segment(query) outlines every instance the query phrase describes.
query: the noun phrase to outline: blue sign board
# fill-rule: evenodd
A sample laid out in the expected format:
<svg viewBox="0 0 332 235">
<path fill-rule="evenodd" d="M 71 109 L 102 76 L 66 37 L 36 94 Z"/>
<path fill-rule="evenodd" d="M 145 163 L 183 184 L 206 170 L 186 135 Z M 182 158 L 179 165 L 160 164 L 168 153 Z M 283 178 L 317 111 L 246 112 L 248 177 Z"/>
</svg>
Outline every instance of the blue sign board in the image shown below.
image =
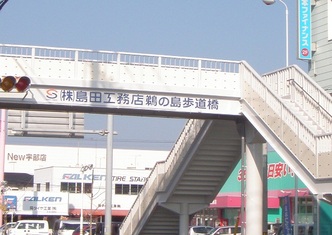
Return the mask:
<svg viewBox="0 0 332 235">
<path fill-rule="evenodd" d="M 311 60 L 312 56 L 312 51 L 311 30 L 311 1 L 309 0 L 298 0 L 298 58 L 301 59 L 307 60 Z"/>
<path fill-rule="evenodd" d="M 17 208 L 17 197 L 15 196 L 5 195 L 4 198 L 7 210 L 16 210 Z"/>
<path fill-rule="evenodd" d="M 292 230 L 291 223 L 291 219 L 290 204 L 290 200 L 289 196 L 285 196 L 283 202 L 284 200 L 283 209 L 283 225 L 284 235 L 292 235 L 292 233 L 291 228 Z"/>
</svg>

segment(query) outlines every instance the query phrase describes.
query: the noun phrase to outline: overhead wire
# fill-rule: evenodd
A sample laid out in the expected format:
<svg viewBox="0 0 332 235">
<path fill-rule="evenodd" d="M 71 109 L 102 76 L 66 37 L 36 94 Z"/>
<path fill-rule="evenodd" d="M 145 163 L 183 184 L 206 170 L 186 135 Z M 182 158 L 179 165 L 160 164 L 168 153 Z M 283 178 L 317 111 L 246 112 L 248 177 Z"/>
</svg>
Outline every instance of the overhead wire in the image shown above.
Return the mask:
<svg viewBox="0 0 332 235">
<path fill-rule="evenodd" d="M 9 0 L 1 0 L 0 3 L 0 12 L 4 6 Z"/>
</svg>

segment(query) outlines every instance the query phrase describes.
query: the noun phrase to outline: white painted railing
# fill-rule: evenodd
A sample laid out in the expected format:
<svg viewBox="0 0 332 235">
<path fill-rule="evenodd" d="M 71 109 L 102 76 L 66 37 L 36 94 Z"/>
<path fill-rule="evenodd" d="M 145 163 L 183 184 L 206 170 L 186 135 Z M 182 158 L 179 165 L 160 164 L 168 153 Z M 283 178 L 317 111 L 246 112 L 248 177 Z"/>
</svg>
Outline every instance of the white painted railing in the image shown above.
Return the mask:
<svg viewBox="0 0 332 235">
<path fill-rule="evenodd" d="M 150 66 L 168 68 L 190 69 L 194 70 L 211 71 L 219 71 L 233 73 L 238 73 L 239 69 L 239 61 L 220 60 L 201 58 L 184 57 L 148 54 L 105 51 L 101 51 L 77 49 L 50 47 L 30 46 L 22 45 L 0 44 L 0 56 L 19 57 L 35 59 L 62 60 L 78 62 L 114 63 L 121 64 L 127 64 L 141 66 Z"/>
<path fill-rule="evenodd" d="M 155 197 L 157 192 L 164 191 L 172 177 L 170 176 L 175 174 L 174 173 L 186 154 L 202 127 L 205 122 L 204 120 L 199 120 L 189 119 L 175 144 L 166 160 L 166 161 L 157 163 L 148 178 L 144 186 L 139 194 L 130 211 L 128 215 L 123 222 L 121 226 L 122 235 L 128 235 L 132 234 L 133 229 L 132 225 L 136 226 L 142 218 L 143 214 L 147 209 Z"/>
<path fill-rule="evenodd" d="M 296 65 L 293 66 L 285 68 L 269 73 L 263 75 L 262 78 L 266 83 L 270 89 L 281 97 L 289 97 L 293 101 L 323 130 L 327 133 L 332 133 L 332 99 L 330 95 L 323 89 L 310 77 Z"/>
<path fill-rule="evenodd" d="M 279 71 L 262 79 L 246 62 L 243 62 L 243 66 L 240 67 L 240 73 L 243 80 L 243 90 L 242 97 L 254 110 L 260 118 L 262 118 L 269 127 L 278 137 L 294 154 L 301 161 L 305 163 L 310 160 L 317 168 L 314 173 L 315 177 L 319 178 L 320 177 L 324 178 L 327 174 L 323 174 L 318 167 L 321 165 L 319 156 L 323 156 L 330 159 L 329 155 L 332 151 L 332 133 L 330 132 L 322 135 L 318 135 L 312 132 L 310 128 L 303 123 L 285 104 L 282 98 L 284 96 L 290 95 L 292 90 L 287 83 L 289 80 L 291 70 L 285 70 L 284 73 Z M 328 100 L 331 98 L 321 95 L 324 99 Z M 302 76 L 303 80 L 306 80 L 307 76 Z M 319 91 L 320 87 L 315 87 L 315 90 Z M 303 81 L 299 84 L 304 84 L 307 83 Z M 310 151 L 310 152 L 305 151 L 307 147 Z M 315 85 L 309 81 L 307 82 L 315 86 Z M 329 111 L 331 109 L 326 106 Z M 326 112 L 331 114 L 331 111 Z M 306 166 L 309 168 L 313 166 Z"/>
<path fill-rule="evenodd" d="M 282 88 L 280 83 L 275 83 L 277 87 L 269 86 L 247 63 L 243 62 L 240 67 L 240 71 L 243 82 L 243 98 L 252 106 L 262 119 L 264 119 L 270 127 L 276 134 L 279 138 L 285 141 L 287 146 L 287 141 L 283 133 L 283 129 L 290 128 L 298 137 L 298 143 L 304 141 L 309 148 L 318 156 L 321 153 L 331 152 L 332 144 L 331 134 L 316 136 L 296 116 L 285 106 L 281 97 L 290 94 L 289 85 L 289 79 L 284 75 L 280 75 L 285 77 Z M 152 172 L 147 182 L 130 211 L 129 215 L 122 224 L 121 230 L 123 235 L 132 234 L 134 226 L 141 221 L 143 214 L 154 199 L 157 192 L 163 191 L 168 184 L 172 177 L 169 177 L 176 171 L 177 167 L 183 159 L 184 155 L 190 146 L 194 138 L 198 133 L 204 122 L 197 120 L 189 120 L 169 156 L 165 162 L 158 163 Z M 268 105 L 268 109 L 272 109 L 274 113 L 281 116 L 276 120 L 280 123 L 275 123 L 276 119 L 270 120 L 266 113 L 266 108 L 261 106 Z M 291 148 L 295 155 L 300 156 L 299 149 Z M 263 102 L 257 100 L 258 95 Z M 318 164 L 318 158 L 316 158 L 316 164 Z M 271 76 L 270 82 L 273 80 Z"/>
</svg>

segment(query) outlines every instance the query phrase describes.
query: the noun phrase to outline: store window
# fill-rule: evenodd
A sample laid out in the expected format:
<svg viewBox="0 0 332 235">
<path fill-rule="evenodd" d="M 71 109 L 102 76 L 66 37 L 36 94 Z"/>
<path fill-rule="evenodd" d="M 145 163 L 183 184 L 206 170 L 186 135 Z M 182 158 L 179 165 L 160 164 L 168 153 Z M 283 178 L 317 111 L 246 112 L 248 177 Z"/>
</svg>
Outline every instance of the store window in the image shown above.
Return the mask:
<svg viewBox="0 0 332 235">
<path fill-rule="evenodd" d="M 84 193 L 91 193 L 92 191 L 92 184 L 91 183 L 87 183 L 83 185 L 84 187 Z"/>
<path fill-rule="evenodd" d="M 60 186 L 60 191 L 63 192 L 68 192 L 68 183 L 61 183 Z"/>
<path fill-rule="evenodd" d="M 115 187 L 115 194 L 130 195 L 137 195 L 143 186 L 144 185 L 138 185 L 122 184 L 116 184 Z"/>
<path fill-rule="evenodd" d="M 126 184 L 124 184 L 122 189 L 123 193 L 121 194 L 129 195 L 130 193 L 130 189 L 129 191 L 130 185 Z"/>
<path fill-rule="evenodd" d="M 77 193 L 81 193 L 81 183 L 75 183 L 61 182 L 61 187 L 60 185 L 61 191 L 62 192 Z M 83 192 L 86 193 L 91 193 L 92 191 L 92 184 L 90 183 L 84 183 L 83 186 Z"/>
<path fill-rule="evenodd" d="M 115 194 L 129 194 L 129 190 L 127 189 L 129 189 L 129 185 L 127 184 L 116 184 L 115 187 Z"/>
<path fill-rule="evenodd" d="M 68 189 L 69 193 L 80 193 L 76 190 L 77 186 L 76 188 L 76 183 L 68 183 Z"/>
<path fill-rule="evenodd" d="M 115 194 L 122 194 L 122 184 L 116 184 L 115 187 Z"/>
<path fill-rule="evenodd" d="M 37 183 L 36 186 L 36 191 L 40 191 L 41 186 L 40 183 Z"/>
<path fill-rule="evenodd" d="M 298 198 L 298 222 L 301 223 L 313 223 L 313 204 L 312 197 L 305 197 L 301 198 L 302 197 Z"/>
<path fill-rule="evenodd" d="M 138 194 L 142 188 L 144 186 L 142 185 L 131 185 L 131 195 L 138 195 Z"/>
<path fill-rule="evenodd" d="M 50 191 L 50 183 L 48 182 L 46 182 L 45 187 L 45 191 Z"/>
</svg>

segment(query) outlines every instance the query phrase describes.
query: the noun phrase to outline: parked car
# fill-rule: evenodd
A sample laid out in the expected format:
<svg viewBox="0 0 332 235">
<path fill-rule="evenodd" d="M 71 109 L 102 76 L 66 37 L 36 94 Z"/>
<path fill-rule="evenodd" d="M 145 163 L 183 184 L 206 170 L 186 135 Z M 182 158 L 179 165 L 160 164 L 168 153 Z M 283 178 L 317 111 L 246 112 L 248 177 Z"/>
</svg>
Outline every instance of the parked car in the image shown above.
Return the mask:
<svg viewBox="0 0 332 235">
<path fill-rule="evenodd" d="M 60 229 L 63 225 L 64 222 L 71 222 L 71 221 L 76 223 L 80 223 L 80 220 L 76 219 L 77 220 L 60 219 L 59 219 L 55 221 L 53 225 L 52 234 L 53 235 L 58 235 L 58 233 Z"/>
<path fill-rule="evenodd" d="M 90 225 L 84 225 L 83 228 L 83 235 L 89 235 L 90 233 Z M 76 228 L 72 234 L 73 235 L 80 235 L 80 226 Z M 95 235 L 96 233 L 96 226 L 94 223 L 91 227 L 92 233 L 92 235 Z"/>
<path fill-rule="evenodd" d="M 8 222 L 10 223 L 3 224 L 0 228 L 0 235 L 4 235 L 8 233 L 7 232 L 8 229 L 13 227 L 16 223 L 17 222 Z"/>
<path fill-rule="evenodd" d="M 8 229 L 8 235 L 25 235 L 29 234 L 34 235 L 48 235 L 49 233 L 49 226 L 48 221 L 44 220 L 18 220 L 14 226 Z"/>
<path fill-rule="evenodd" d="M 96 228 L 95 235 L 104 235 L 104 232 L 105 226 L 104 222 L 100 222 L 96 223 Z M 112 229 L 111 234 L 114 235 L 119 235 L 119 228 L 121 224 L 121 222 L 114 222 L 116 221 L 112 222 L 111 227 L 111 231 Z"/>
<path fill-rule="evenodd" d="M 211 230 L 208 234 L 209 235 L 217 235 L 228 234 L 232 235 L 236 234 L 237 235 L 241 235 L 241 227 L 231 226 L 221 226 L 223 227 L 218 227 Z"/>
<path fill-rule="evenodd" d="M 191 235 L 201 235 L 206 234 L 204 235 L 208 234 L 209 231 L 213 229 L 213 227 L 209 226 L 194 226 L 190 227 L 188 234 Z"/>
<path fill-rule="evenodd" d="M 58 235 L 72 235 L 73 232 L 79 227 L 80 227 L 80 220 L 67 220 L 62 222 L 62 226 L 60 228 L 58 232 Z M 83 226 L 85 225 L 89 225 L 89 222 L 83 222 Z"/>
</svg>

